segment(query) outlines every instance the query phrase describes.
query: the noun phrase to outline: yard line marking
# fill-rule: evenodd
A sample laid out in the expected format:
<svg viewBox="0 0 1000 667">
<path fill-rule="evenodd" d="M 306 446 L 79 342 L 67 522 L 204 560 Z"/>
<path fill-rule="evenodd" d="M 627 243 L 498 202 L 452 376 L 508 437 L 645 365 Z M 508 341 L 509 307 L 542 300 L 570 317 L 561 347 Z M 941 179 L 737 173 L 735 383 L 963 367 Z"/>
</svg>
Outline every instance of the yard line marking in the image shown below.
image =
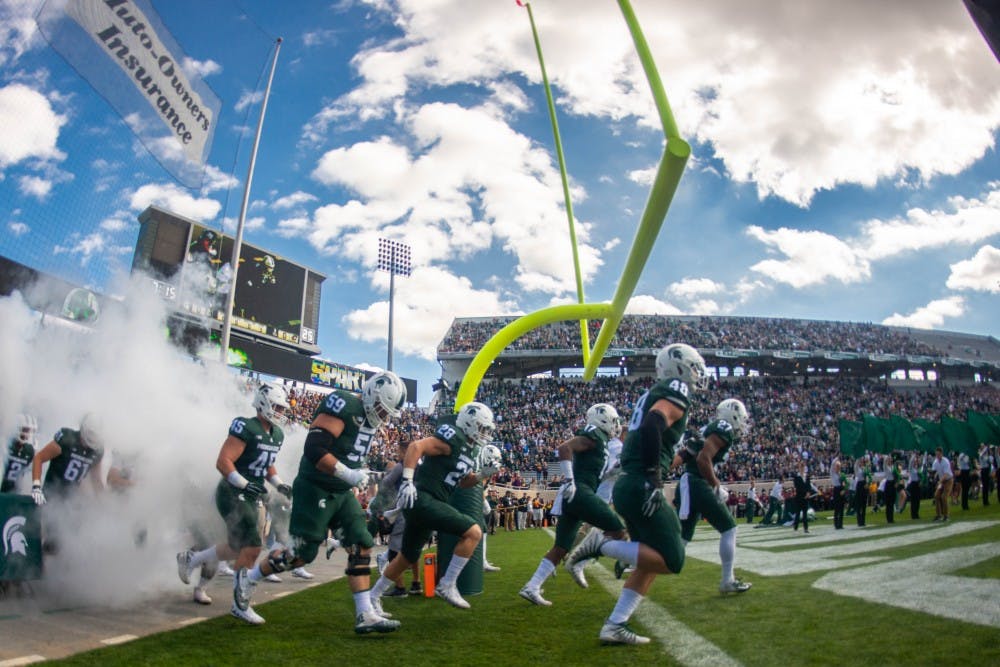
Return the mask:
<svg viewBox="0 0 1000 667">
<path fill-rule="evenodd" d="M 135 635 L 131 634 L 124 634 L 118 636 L 100 640 L 100 643 L 107 645 L 115 645 L 125 643 L 139 638 Z"/>
<path fill-rule="evenodd" d="M 634 616 L 659 643 L 663 651 L 669 654 L 681 664 L 695 667 L 736 666 L 741 664 L 717 646 L 668 613 L 663 607 L 647 598 L 640 605 Z M 613 575 L 601 564 L 588 570 L 612 596 L 617 597 L 621 590 L 623 583 L 613 578 Z"/>
<path fill-rule="evenodd" d="M 281 591 L 283 592 L 278 592 L 273 594 L 272 597 L 276 599 L 292 594 L 295 591 Z"/>
<path fill-rule="evenodd" d="M 0 667 L 14 667 L 22 665 L 26 665 L 44 661 L 47 659 L 43 656 L 35 654 L 36 655 L 30 655 L 18 657 L 0 661 Z"/>
<path fill-rule="evenodd" d="M 829 573 L 813 583 L 813 587 L 843 595 L 985 626 L 1000 627 L 1000 581 L 994 579 L 957 576 L 950 573 L 995 557 L 1000 551 L 1000 543 L 990 543 L 942 550 L 921 556 L 840 572 Z"/>
<path fill-rule="evenodd" d="M 182 626 L 190 625 L 201 622 L 207 620 L 207 617 L 193 617 L 185 619 L 179 621 L 178 624 Z"/>
<path fill-rule="evenodd" d="M 830 525 L 813 526 L 811 521 L 810 533 L 808 537 L 789 529 L 779 528 L 764 530 L 745 529 L 738 525 L 738 540 L 740 544 L 761 544 L 784 546 L 782 542 L 789 540 L 797 540 L 793 544 L 799 544 L 807 542 L 816 543 L 857 539 L 868 539 L 873 533 L 881 536 L 923 530 L 936 527 L 936 524 L 921 524 L 859 529 L 853 526 L 847 526 L 842 530 L 836 530 Z M 716 532 L 710 526 L 706 526 L 706 531 Z"/>
</svg>

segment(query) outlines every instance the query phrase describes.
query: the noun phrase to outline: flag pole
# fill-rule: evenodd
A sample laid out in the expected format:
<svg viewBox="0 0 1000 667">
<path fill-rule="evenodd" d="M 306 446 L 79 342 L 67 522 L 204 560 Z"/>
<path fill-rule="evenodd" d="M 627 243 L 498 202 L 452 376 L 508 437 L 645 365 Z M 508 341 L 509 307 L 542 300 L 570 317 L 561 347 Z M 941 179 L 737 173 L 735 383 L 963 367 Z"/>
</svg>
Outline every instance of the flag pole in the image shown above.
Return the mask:
<svg viewBox="0 0 1000 667">
<path fill-rule="evenodd" d="M 262 128 L 278 57 L 281 48 L 282 38 L 278 36 L 276 43 L 270 71 L 262 103 L 254 140 L 250 157 L 249 165 L 236 232 L 231 260 L 232 276 L 227 297 L 221 336 L 220 361 L 225 365 L 228 361 L 228 352 L 231 332 L 232 318 L 244 227 L 251 186 Z"/>
</svg>

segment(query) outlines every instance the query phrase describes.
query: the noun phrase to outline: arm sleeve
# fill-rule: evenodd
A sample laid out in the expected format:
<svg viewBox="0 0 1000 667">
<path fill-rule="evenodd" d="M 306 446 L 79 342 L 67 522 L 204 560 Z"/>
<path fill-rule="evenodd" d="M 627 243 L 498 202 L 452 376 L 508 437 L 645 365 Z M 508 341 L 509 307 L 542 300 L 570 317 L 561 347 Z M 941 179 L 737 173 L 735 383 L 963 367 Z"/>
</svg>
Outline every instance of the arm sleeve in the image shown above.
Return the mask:
<svg viewBox="0 0 1000 667">
<path fill-rule="evenodd" d="M 651 410 L 645 415 L 640 426 L 641 446 L 641 458 L 644 470 L 648 473 L 658 472 L 659 466 L 662 435 L 667 427 L 666 419 L 658 412 Z"/>
<path fill-rule="evenodd" d="M 334 440 L 333 435 L 324 429 L 318 428 L 314 428 L 309 431 L 306 439 L 303 452 L 304 457 L 314 465 L 327 454 L 332 454 L 332 447 Z"/>
</svg>

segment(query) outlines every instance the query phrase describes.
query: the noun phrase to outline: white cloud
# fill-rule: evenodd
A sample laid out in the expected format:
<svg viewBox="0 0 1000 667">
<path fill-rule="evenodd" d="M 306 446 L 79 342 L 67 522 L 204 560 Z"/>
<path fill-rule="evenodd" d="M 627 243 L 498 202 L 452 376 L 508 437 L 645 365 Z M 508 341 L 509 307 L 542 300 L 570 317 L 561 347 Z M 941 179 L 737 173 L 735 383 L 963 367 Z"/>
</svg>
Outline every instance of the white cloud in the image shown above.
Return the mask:
<svg viewBox="0 0 1000 667">
<path fill-rule="evenodd" d="M 680 315 L 684 314 L 681 310 L 669 303 L 660 300 L 655 297 L 648 295 L 635 295 L 630 298 L 625 310 L 626 314 L 643 315 Z"/>
<path fill-rule="evenodd" d="M 44 200 L 51 191 L 53 184 L 51 180 L 45 178 L 30 176 L 24 176 L 19 179 L 19 191 L 26 196 L 36 197 L 39 200 Z"/>
<path fill-rule="evenodd" d="M 493 315 L 514 312 L 514 303 L 502 300 L 496 293 L 475 289 L 468 279 L 435 267 L 416 268 L 408 278 L 396 281 L 394 307 L 394 347 L 396 352 L 414 355 L 430 361 L 436 359 L 436 349 L 454 318 Z M 342 318 L 350 337 L 367 342 L 385 341 L 388 337 L 388 301 L 379 301 L 366 308 L 352 311 Z M 384 273 L 373 274 L 374 281 L 388 292 L 388 275 Z M 448 294 L 448 299 L 442 299 L 441 294 Z"/>
<path fill-rule="evenodd" d="M 200 78 L 204 78 L 211 75 L 220 73 L 223 70 L 220 64 L 212 60 L 199 61 L 189 57 L 184 57 L 182 64 L 182 70 L 189 76 L 196 76 Z"/>
<path fill-rule="evenodd" d="M 99 224 L 99 229 L 110 232 L 118 232 L 129 228 L 135 225 L 134 219 L 130 219 L 125 212 L 117 212 L 114 216 L 106 218 Z"/>
<path fill-rule="evenodd" d="M 1000 250 L 990 245 L 986 245 L 979 249 L 971 259 L 960 261 L 950 266 L 951 273 L 946 283 L 947 288 L 961 290 L 964 289 L 1000 293 Z"/>
<path fill-rule="evenodd" d="M 747 235 L 787 256 L 785 260 L 768 259 L 754 264 L 750 269 L 777 282 L 786 283 L 796 288 L 801 288 L 822 283 L 830 278 L 848 284 L 868 279 L 871 274 L 870 264 L 854 248 L 832 235 L 817 231 L 801 231 L 785 228 L 769 231 L 753 224 L 747 230 Z"/>
<path fill-rule="evenodd" d="M 0 5 L 0 68 L 14 63 L 28 50 L 42 41 L 39 37 L 36 29 L 35 16 L 41 3 L 37 0 L 5 0 Z"/>
<path fill-rule="evenodd" d="M 11 234 L 16 237 L 19 237 L 29 232 L 30 228 L 27 224 L 20 222 L 8 222 L 8 228 Z"/>
<path fill-rule="evenodd" d="M 678 298 L 689 299 L 702 295 L 707 295 L 719 293 L 725 289 L 724 285 L 708 278 L 685 278 L 680 281 L 673 283 L 667 287 L 667 291 Z"/>
<path fill-rule="evenodd" d="M 924 306 L 917 309 L 909 315 L 903 315 L 895 313 L 881 322 L 885 325 L 931 329 L 939 327 L 943 324 L 946 318 L 957 318 L 965 313 L 965 301 L 963 297 L 954 296 L 933 301 Z"/>
<path fill-rule="evenodd" d="M 317 201 L 317 197 L 300 190 L 288 195 L 276 199 L 271 205 L 273 209 L 278 210 L 297 208 L 305 204 Z"/>
<path fill-rule="evenodd" d="M 71 243 L 66 245 L 58 244 L 52 249 L 55 255 L 64 254 L 78 257 L 81 265 L 85 266 L 94 258 L 106 254 L 114 256 L 121 256 L 132 252 L 133 248 L 129 246 L 115 246 L 102 234 L 96 232 L 86 235 L 75 233 L 71 234 L 67 240 Z"/>
<path fill-rule="evenodd" d="M 129 206 L 133 211 L 141 211 L 152 204 L 177 214 L 199 222 L 206 223 L 216 218 L 221 209 L 221 205 L 217 200 L 209 198 L 197 198 L 191 195 L 188 190 L 171 183 L 164 184 L 149 184 L 141 186 L 128 196 Z"/>
<path fill-rule="evenodd" d="M 321 29 L 307 32 L 302 35 L 303 44 L 307 47 L 330 44 L 336 41 L 336 31 L 332 30 Z"/>
<path fill-rule="evenodd" d="M 263 99 L 264 91 L 254 91 L 244 90 L 240 97 L 234 106 L 234 110 L 241 113 L 247 109 L 247 107 L 260 103 Z"/>
<path fill-rule="evenodd" d="M 48 99 L 40 93 L 22 84 L 14 83 L 0 89 L 0 126 L 6 129 L 0 133 L 0 170 L 32 158 L 56 161 L 64 160 L 66 155 L 56 146 L 60 131 L 67 119 L 54 111 Z"/>
</svg>

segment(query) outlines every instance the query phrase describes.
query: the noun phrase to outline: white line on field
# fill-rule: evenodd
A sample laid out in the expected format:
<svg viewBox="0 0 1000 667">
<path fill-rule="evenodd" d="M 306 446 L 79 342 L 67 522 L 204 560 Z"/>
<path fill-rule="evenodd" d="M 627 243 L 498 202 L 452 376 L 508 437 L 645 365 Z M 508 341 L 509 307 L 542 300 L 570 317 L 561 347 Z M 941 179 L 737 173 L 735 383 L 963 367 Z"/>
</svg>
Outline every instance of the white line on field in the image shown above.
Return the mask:
<svg viewBox="0 0 1000 667">
<path fill-rule="evenodd" d="M 45 661 L 47 659 L 43 656 L 37 655 L 26 655 L 28 656 L 23 656 L 0 661 L 0 667 L 13 667 Z"/>
<path fill-rule="evenodd" d="M 178 624 L 182 626 L 190 625 L 201 622 L 207 620 L 207 617 L 189 617 L 191 618 L 184 619 L 179 621 Z"/>
<path fill-rule="evenodd" d="M 128 634 L 121 635 L 100 640 L 100 643 L 107 645 L 115 645 L 125 643 L 134 640 L 138 638 L 136 635 Z"/>
</svg>

